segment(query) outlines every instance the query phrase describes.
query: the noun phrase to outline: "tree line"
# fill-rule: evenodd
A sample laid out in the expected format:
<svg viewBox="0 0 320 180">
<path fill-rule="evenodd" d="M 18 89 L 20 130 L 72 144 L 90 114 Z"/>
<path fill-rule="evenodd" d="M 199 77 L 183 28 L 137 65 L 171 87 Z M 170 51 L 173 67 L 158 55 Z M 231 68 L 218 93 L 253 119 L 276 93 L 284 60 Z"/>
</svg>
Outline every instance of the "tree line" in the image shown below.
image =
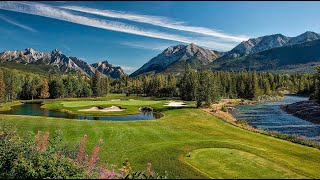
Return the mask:
<svg viewBox="0 0 320 180">
<path fill-rule="evenodd" d="M 22 73 L 21 71 L 5 69 L 0 69 L 0 102 L 7 102 L 17 100 L 23 100 L 42 99 L 51 98 L 49 99 L 64 98 L 89 97 L 95 96 L 94 97 L 105 95 L 109 92 L 109 77 L 102 78 L 100 74 L 97 71 L 93 77 L 89 77 L 82 75 L 51 75 L 47 76 L 38 74 L 30 73 Z"/>
<path fill-rule="evenodd" d="M 103 96 L 109 93 L 124 93 L 128 95 L 133 94 L 144 96 L 165 97 L 179 97 L 183 100 L 196 100 L 199 106 L 203 104 L 207 105 L 222 98 L 235 98 L 254 99 L 262 95 L 276 95 L 283 91 L 294 93 L 312 94 L 320 100 L 320 67 L 316 74 L 295 74 L 291 75 L 285 74 L 274 74 L 267 72 L 258 73 L 253 71 L 230 72 L 224 71 L 195 71 L 187 64 L 185 71 L 181 77 L 177 77 L 172 74 L 167 74 L 145 75 L 132 78 L 128 76 L 122 76 L 118 79 L 114 79 L 105 76 L 96 71 L 94 76 L 90 77 L 82 75 L 43 75 L 31 73 L 22 73 L 21 71 L 5 69 L 0 69 L 0 102 L 6 102 L 15 100 L 44 99 L 49 98 L 53 99 L 60 98 L 93 97 Z"/>
<path fill-rule="evenodd" d="M 320 87 L 314 75 L 309 73 L 288 75 L 290 74 L 273 74 L 269 72 L 264 72 L 258 73 L 254 71 L 229 72 L 227 71 L 213 71 L 209 70 L 203 71 L 198 71 L 194 70 L 188 65 L 187 65 L 184 73 L 180 79 L 171 74 L 160 74 L 145 76 L 140 76 L 133 78 L 124 77 L 112 82 L 116 85 L 118 93 L 136 94 L 145 96 L 166 97 L 179 97 L 183 100 L 189 101 L 193 100 L 197 101 L 198 106 L 205 105 L 209 105 L 212 101 L 217 101 L 222 98 L 232 98 L 255 99 L 262 95 L 268 95 L 272 96 L 279 95 L 283 93 L 314 94 L 316 87 Z M 320 78 L 320 71 L 319 73 L 319 80 Z"/>
<path fill-rule="evenodd" d="M 315 73 L 314 83 L 316 88 L 315 88 L 314 92 L 311 97 L 313 99 L 315 99 L 319 104 L 320 102 L 320 66 L 318 66 L 316 70 L 318 71 Z"/>
</svg>

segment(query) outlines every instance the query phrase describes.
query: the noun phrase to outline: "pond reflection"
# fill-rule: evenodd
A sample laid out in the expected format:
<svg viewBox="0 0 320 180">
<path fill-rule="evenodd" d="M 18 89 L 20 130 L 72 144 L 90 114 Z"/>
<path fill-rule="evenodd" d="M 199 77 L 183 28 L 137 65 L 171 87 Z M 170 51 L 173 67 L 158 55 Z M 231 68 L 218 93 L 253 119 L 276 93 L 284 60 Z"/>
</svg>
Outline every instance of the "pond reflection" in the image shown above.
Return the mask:
<svg viewBox="0 0 320 180">
<path fill-rule="evenodd" d="M 103 120 L 120 121 L 141 120 L 153 120 L 161 118 L 163 116 L 161 113 L 149 112 L 142 112 L 138 114 L 129 115 L 115 116 L 95 116 L 77 115 L 69 114 L 69 113 L 52 110 L 47 109 L 45 108 L 41 108 L 42 104 L 24 104 L 17 106 L 13 106 L 11 110 L 7 111 L 0 112 L 2 114 L 20 115 L 37 116 L 53 117 L 62 118 L 74 119 L 85 120 Z"/>
</svg>

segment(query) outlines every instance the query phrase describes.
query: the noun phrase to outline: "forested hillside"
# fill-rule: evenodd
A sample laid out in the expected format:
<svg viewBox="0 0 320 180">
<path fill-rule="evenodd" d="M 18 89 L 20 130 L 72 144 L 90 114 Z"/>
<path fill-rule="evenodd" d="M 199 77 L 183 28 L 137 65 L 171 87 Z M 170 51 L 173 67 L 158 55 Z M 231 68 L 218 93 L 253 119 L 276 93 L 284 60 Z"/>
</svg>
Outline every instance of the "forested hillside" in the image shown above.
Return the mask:
<svg viewBox="0 0 320 180">
<path fill-rule="evenodd" d="M 26 72 L 4 68 L 0 68 L 0 98 L 1 102 L 5 102 L 20 99 L 28 100 L 29 99 L 63 98 L 86 97 L 94 97 L 106 95 L 108 93 L 118 93 L 135 94 L 143 96 L 166 97 L 180 97 L 184 100 L 196 100 L 200 103 L 210 104 L 210 102 L 218 100 L 222 98 L 237 98 L 254 99 L 262 95 L 278 95 L 285 90 L 294 93 L 314 93 L 318 82 L 313 74 L 297 74 L 291 75 L 285 74 L 259 73 L 251 71 L 232 72 L 216 71 L 195 71 L 188 65 L 186 65 L 182 78 L 178 78 L 171 74 L 160 74 L 144 76 L 140 76 L 133 78 L 124 75 L 117 79 L 102 76 L 96 69 L 94 76 L 90 77 L 83 75 L 66 75 L 52 74 L 48 75 Z"/>
</svg>

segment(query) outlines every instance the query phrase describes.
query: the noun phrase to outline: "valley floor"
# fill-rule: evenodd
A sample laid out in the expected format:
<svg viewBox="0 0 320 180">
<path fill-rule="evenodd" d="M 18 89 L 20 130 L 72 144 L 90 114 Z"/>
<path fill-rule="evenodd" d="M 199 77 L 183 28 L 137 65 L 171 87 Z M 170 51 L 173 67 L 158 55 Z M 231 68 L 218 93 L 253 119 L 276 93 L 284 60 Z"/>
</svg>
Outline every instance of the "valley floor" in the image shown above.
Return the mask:
<svg viewBox="0 0 320 180">
<path fill-rule="evenodd" d="M 14 123 L 20 133 L 31 131 L 35 133 L 39 130 L 53 132 L 61 129 L 63 141 L 74 144 L 79 143 L 84 134 L 88 134 L 87 147 L 91 151 L 100 138 L 105 140 L 100 152 L 100 163 L 116 164 L 120 169 L 122 161 L 128 159 L 134 170 L 144 170 L 147 163 L 152 163 L 155 171 L 162 175 L 166 170 L 170 177 L 189 178 L 320 178 L 320 153 L 318 149 L 308 147 L 239 128 L 228 123 L 218 117 L 193 107 L 163 107 L 164 101 L 149 106 L 161 109 L 164 116 L 157 120 L 129 121 L 122 122 L 110 121 L 98 121 L 74 120 L 58 118 L 10 115 L 0 115 L 0 125 L 7 123 Z"/>
</svg>

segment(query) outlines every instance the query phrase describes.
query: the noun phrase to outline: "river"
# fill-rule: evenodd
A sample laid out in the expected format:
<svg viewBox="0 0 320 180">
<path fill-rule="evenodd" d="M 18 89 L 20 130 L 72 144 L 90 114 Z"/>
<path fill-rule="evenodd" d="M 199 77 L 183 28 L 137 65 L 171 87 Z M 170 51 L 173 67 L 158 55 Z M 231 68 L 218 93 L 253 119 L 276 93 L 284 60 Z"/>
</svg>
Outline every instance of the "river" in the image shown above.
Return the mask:
<svg viewBox="0 0 320 180">
<path fill-rule="evenodd" d="M 286 95 L 283 100 L 276 101 L 272 102 L 267 102 L 259 103 L 251 105 L 241 105 L 236 107 L 236 109 L 231 112 L 237 120 L 246 120 L 248 124 L 252 126 L 257 128 L 271 131 L 275 131 L 280 133 L 294 135 L 306 138 L 312 140 L 320 142 L 320 125 L 309 122 L 289 114 L 282 110 L 279 105 L 285 104 L 289 104 L 301 101 L 307 100 L 309 98 L 300 96 Z"/>
</svg>

